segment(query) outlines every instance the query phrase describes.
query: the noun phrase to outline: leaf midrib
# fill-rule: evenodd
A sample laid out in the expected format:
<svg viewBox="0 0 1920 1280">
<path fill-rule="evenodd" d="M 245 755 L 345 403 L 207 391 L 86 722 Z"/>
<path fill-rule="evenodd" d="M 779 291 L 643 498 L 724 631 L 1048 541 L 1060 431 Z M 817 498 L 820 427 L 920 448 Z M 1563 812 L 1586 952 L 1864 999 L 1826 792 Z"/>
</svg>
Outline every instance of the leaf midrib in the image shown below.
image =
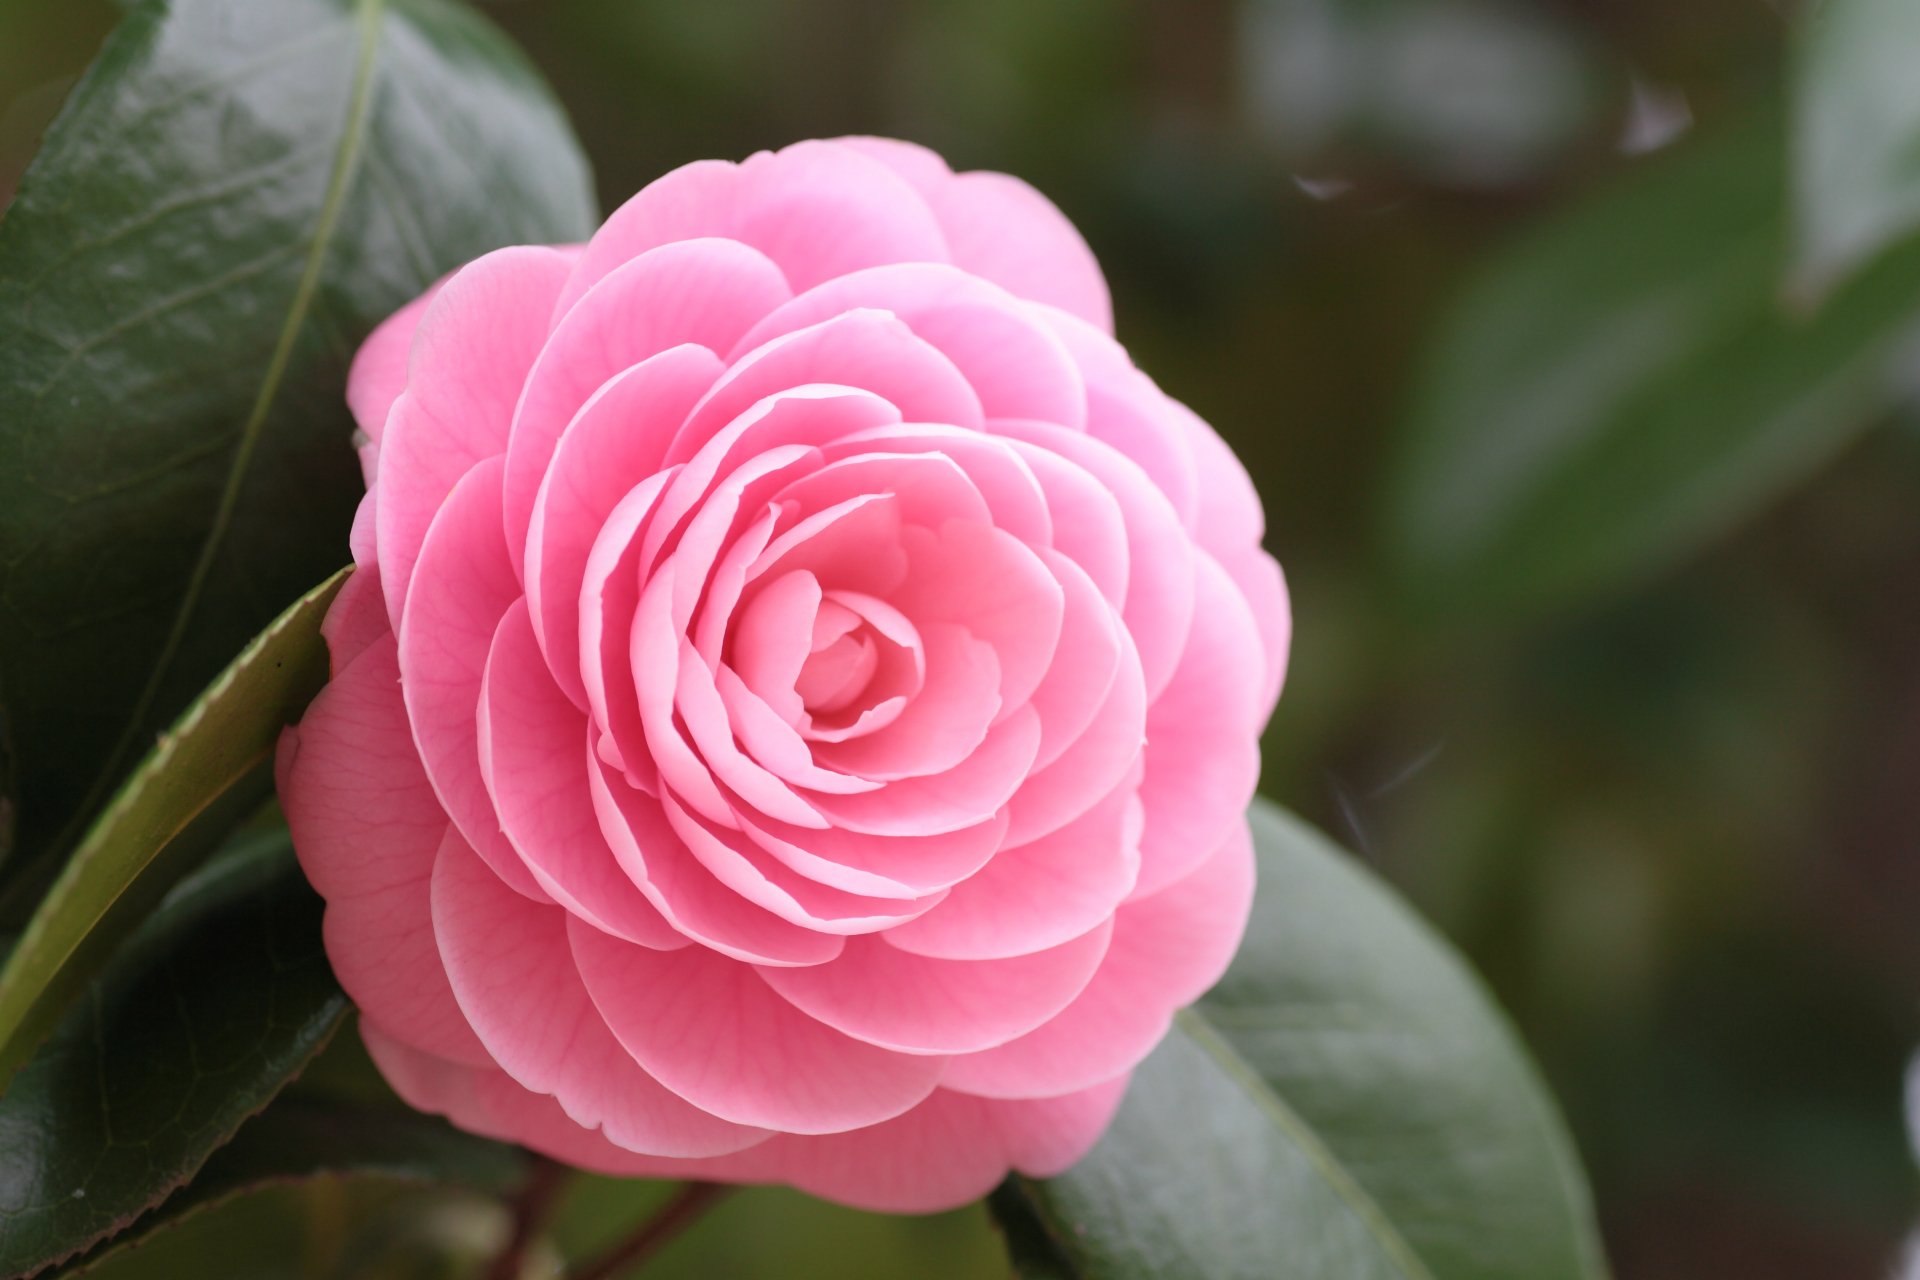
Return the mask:
<svg viewBox="0 0 1920 1280">
<path fill-rule="evenodd" d="M 72 842 L 117 776 L 120 764 L 134 744 L 184 640 L 216 558 L 226 538 L 267 417 L 279 393 L 297 341 L 314 306 L 322 271 L 345 206 L 347 193 L 364 151 L 374 83 L 374 70 L 386 0 L 354 0 L 359 39 L 346 112 L 305 262 L 261 384 L 235 447 L 219 503 L 165 641 L 119 739 L 54 847 L 63 848 Z"/>
<path fill-rule="evenodd" d="M 1410 1280 L 1438 1280 L 1413 1247 L 1394 1226 L 1385 1211 L 1304 1118 L 1284 1100 L 1197 1007 L 1188 1007 L 1175 1014 L 1175 1023 L 1268 1118 L 1302 1152 L 1326 1184 L 1354 1212 L 1387 1257 Z"/>
</svg>

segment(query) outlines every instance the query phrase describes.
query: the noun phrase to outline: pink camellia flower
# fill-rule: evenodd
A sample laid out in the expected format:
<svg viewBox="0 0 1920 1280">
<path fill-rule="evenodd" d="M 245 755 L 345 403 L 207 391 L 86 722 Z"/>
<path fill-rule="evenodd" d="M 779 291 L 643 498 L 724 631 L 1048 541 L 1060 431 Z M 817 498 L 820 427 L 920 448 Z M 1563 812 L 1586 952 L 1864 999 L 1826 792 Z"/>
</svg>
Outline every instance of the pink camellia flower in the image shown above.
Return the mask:
<svg viewBox="0 0 1920 1280">
<path fill-rule="evenodd" d="M 1254 868 L 1244 812 L 1258 774 L 1257 738 L 1280 688 L 1290 627 L 1285 593 L 1249 478 L 1213 430 L 1154 386 L 1113 339 L 1104 279 L 1072 225 L 1034 189 L 998 173 L 953 173 L 928 150 L 861 137 L 674 170 L 625 203 L 584 247 L 510 247 L 473 262 L 379 327 L 357 355 L 349 386 L 368 486 L 351 541 L 357 566 L 326 619 L 334 678 L 280 749 L 280 791 L 303 867 L 326 901 L 326 946 L 375 1060 L 404 1099 L 466 1127 L 608 1173 L 787 1183 L 852 1206 L 924 1212 L 974 1200 L 1009 1172 L 1058 1173 L 1087 1150 L 1112 1116 L 1132 1068 L 1227 964 L 1247 920 Z"/>
</svg>

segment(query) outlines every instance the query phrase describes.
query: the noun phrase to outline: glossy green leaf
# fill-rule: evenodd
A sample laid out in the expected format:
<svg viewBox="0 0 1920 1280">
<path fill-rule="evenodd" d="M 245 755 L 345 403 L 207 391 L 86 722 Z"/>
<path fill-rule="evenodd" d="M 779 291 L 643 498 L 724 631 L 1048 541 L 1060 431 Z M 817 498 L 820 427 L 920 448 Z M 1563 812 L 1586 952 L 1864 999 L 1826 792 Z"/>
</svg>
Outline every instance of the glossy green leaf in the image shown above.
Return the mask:
<svg viewBox="0 0 1920 1280">
<path fill-rule="evenodd" d="M 14 750 L 21 855 L 64 849 L 150 739 L 283 603 L 340 562 L 360 485 L 342 388 L 351 353 L 373 325 L 445 272 L 503 243 L 578 240 L 594 225 L 587 170 L 561 113 L 534 70 L 488 22 L 448 0 L 143 0 L 118 28 L 55 122 L 0 227 L 0 689 Z"/>
<path fill-rule="evenodd" d="M 1403 427 L 1384 511 L 1389 558 L 1408 599 L 1429 616 L 1474 617 L 1530 613 L 1586 599 L 1678 558 L 1747 516 L 1857 436 L 1887 401 L 1888 361 L 1920 310 L 1920 253 L 1899 253 L 1808 314 L 1785 300 L 1784 142 L 1770 123 L 1685 148 L 1660 159 L 1627 187 L 1572 211 L 1498 258 L 1473 281 L 1440 324 Z"/>
<path fill-rule="evenodd" d="M 515 1191 L 526 1176 L 529 1165 L 523 1150 L 463 1133 L 440 1119 L 403 1109 L 323 1103 L 283 1096 L 239 1129 L 231 1141 L 214 1152 L 188 1183 L 122 1233 L 103 1241 L 61 1273 L 73 1274 L 196 1214 L 268 1186 L 327 1177 L 371 1177 L 410 1182 L 453 1185 L 504 1195 Z"/>
<path fill-rule="evenodd" d="M 73 1255 L 123 1227 L 186 1181 L 324 1045 L 349 1008 L 328 966 L 320 938 L 321 902 L 303 880 L 283 830 L 255 837 L 184 882 L 130 942 L 0 1099 L 0 1276 L 24 1275 Z"/>
<path fill-rule="evenodd" d="M 1261 879 L 1247 940 L 1225 979 L 1195 1007 L 1181 1014 L 1165 1043 L 1139 1069 L 1112 1129 L 1087 1159 L 1064 1176 L 1045 1182 L 1018 1180 L 998 1196 L 1011 1240 L 1033 1275 L 1092 1280 L 1593 1280 L 1605 1274 L 1585 1183 L 1559 1115 L 1508 1025 L 1458 956 L 1369 872 L 1297 820 L 1259 801 L 1253 813 Z"/>
<path fill-rule="evenodd" d="M 1920 48 L 1920 7 L 1909 0 L 1827 0 L 1809 7 L 1796 72 L 1793 174 L 1800 280 L 1809 291 L 1820 292 L 1920 226 L 1920 75 L 1915 75 L 1915 51 Z"/>
<path fill-rule="evenodd" d="M 166 892 L 224 835 L 237 815 L 231 795 L 245 808 L 267 786 L 271 757 L 282 727 L 297 717 L 328 675 L 327 651 L 319 627 L 346 574 L 344 570 L 300 599 L 252 642 L 165 734 L 94 825 L 28 924 L 0 972 L 0 1094 L 72 1000 Z"/>
</svg>

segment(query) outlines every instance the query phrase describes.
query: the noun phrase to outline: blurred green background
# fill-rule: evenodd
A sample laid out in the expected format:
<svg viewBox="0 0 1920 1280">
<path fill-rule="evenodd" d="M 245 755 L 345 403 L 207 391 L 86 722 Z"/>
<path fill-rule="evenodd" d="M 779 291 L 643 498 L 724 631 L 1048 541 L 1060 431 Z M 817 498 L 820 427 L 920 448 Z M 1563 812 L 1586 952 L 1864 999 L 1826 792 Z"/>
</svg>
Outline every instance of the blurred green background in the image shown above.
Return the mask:
<svg viewBox="0 0 1920 1280">
<path fill-rule="evenodd" d="M 674 164 L 850 131 L 895 134 L 934 145 L 956 165 L 1017 171 L 1054 197 L 1083 229 L 1111 276 L 1121 337 L 1158 381 L 1217 426 L 1254 471 L 1294 593 L 1298 629 L 1291 681 L 1268 738 L 1264 788 L 1377 864 L 1479 964 L 1539 1055 L 1579 1135 L 1621 1280 L 1816 1280 L 1887 1275 L 1920 1208 L 1901 1110 L 1903 1068 L 1920 1028 L 1920 535 L 1920 285 L 1878 266 L 1871 335 L 1815 369 L 1802 354 L 1838 339 L 1821 298 L 1794 285 L 1783 166 L 1806 145 L 1799 6 L 1777 0 L 709 0 L 498 0 L 483 7 L 525 45 L 573 114 L 609 207 Z M 218 1249 L 234 1275 L 374 1274 L 349 1218 L 384 1241 L 380 1274 L 425 1275 L 426 1241 L 502 1231 L 497 1211 L 456 1197 L 323 1186 L 203 1218 L 100 1274 L 160 1274 Z M 660 1276 L 986 1277 L 1007 1265 L 979 1210 L 918 1222 L 863 1218 L 777 1191 L 735 1198 L 665 1256 Z M 0 0 L 0 200 L 117 11 L 108 0 Z M 563 1244 L 616 1234 L 652 1194 L 595 1182 L 574 1193 L 561 1220 Z M 1525 501 L 1504 498 L 1548 455 L 1565 471 Z M 289 1232 L 327 1245 L 296 1265 Z M 1758 422 L 1790 407 L 1791 420 L 1757 444 Z"/>
</svg>

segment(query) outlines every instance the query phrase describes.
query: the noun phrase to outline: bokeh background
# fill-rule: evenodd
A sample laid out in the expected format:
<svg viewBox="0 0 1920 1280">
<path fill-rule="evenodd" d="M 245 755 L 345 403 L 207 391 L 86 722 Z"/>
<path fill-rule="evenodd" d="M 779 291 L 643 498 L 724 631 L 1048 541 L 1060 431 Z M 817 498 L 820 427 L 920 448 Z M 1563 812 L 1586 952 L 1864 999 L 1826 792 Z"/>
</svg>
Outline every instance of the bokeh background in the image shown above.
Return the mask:
<svg viewBox="0 0 1920 1280">
<path fill-rule="evenodd" d="M 1920 1204 L 1901 1106 L 1905 1061 L 1920 1039 L 1920 613 L 1920 346 L 1896 347 L 1879 394 L 1823 400 L 1821 443 L 1631 564 L 1546 600 L 1440 600 L 1409 581 L 1405 509 L 1427 476 L 1405 441 L 1434 416 L 1439 376 L 1464 322 L 1455 302 L 1479 277 L 1662 168 L 1790 109 L 1798 5 L 1770 0 L 495 0 L 482 6 L 526 46 L 573 115 L 609 207 L 672 165 L 841 132 L 886 132 L 937 146 L 958 166 L 1010 169 L 1049 192 L 1082 227 L 1111 276 L 1121 337 L 1162 384 L 1217 426 L 1255 473 L 1294 593 L 1298 630 L 1292 678 L 1269 736 L 1263 790 L 1316 821 L 1382 870 L 1479 965 L 1537 1052 L 1578 1134 L 1620 1280 L 1823 1280 L 1891 1275 Z M 440 1274 L 445 1240 L 480 1241 L 501 1228 L 494 1209 L 449 1195 L 322 1186 L 196 1221 L 99 1274 L 152 1276 L 216 1254 L 228 1275 Z M 649 1276 L 1002 1277 L 1004 1255 L 979 1211 L 915 1221 L 873 1220 L 768 1190 L 739 1195 L 678 1244 Z M 109 0 L 0 0 L 0 201 L 117 12 Z M 1594 252 L 1635 252 L 1751 196 L 1751 183 L 1704 181 Z M 559 1233 L 570 1245 L 617 1234 L 654 1192 L 587 1181 L 568 1198 Z M 1654 386 L 1636 400 L 1695 461 L 1717 443 Z M 1580 378 L 1533 388 L 1575 403 L 1622 395 L 1602 358 Z M 1540 300 L 1543 329 L 1591 304 L 1572 290 Z M 1641 337 L 1684 345 L 1686 314 Z M 1716 379 L 1767 375 L 1723 359 Z M 1519 412 L 1510 449 L 1530 448 Z"/>
</svg>

